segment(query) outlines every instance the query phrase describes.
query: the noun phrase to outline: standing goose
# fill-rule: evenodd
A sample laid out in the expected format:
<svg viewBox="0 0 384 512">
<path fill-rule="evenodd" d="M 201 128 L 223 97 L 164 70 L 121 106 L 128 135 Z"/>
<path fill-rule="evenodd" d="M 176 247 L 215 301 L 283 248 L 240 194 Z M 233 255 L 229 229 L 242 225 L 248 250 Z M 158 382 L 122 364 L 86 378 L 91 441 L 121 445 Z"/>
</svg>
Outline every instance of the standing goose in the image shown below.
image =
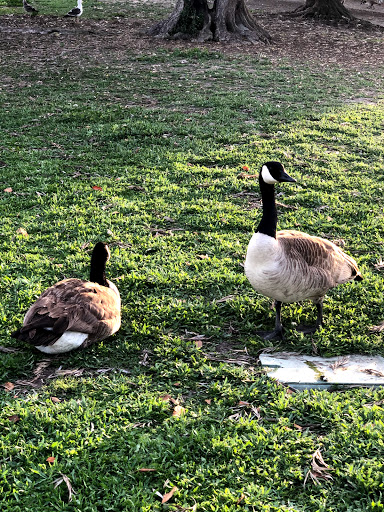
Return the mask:
<svg viewBox="0 0 384 512">
<path fill-rule="evenodd" d="M 23 0 L 23 7 L 26 13 L 30 14 L 33 16 L 37 14 L 38 12 L 38 10 L 28 3 L 27 0 Z"/>
<path fill-rule="evenodd" d="M 71 17 L 76 19 L 76 21 L 78 21 L 80 16 L 81 16 L 83 11 L 82 4 L 82 0 L 77 0 L 77 7 L 72 8 L 64 17 Z"/>
<path fill-rule="evenodd" d="M 275 198 L 274 185 L 280 182 L 297 182 L 286 173 L 281 163 L 272 161 L 264 164 L 261 169 L 259 180 L 263 206 L 263 214 L 256 233 L 252 237 L 248 246 L 245 263 L 245 273 L 250 283 L 256 291 L 275 300 L 276 315 L 275 330 L 266 336 L 266 340 L 278 337 L 283 338 L 283 328 L 281 322 L 281 306 L 283 302 L 287 303 L 305 300 L 311 300 L 317 305 L 317 319 L 314 327 L 307 329 L 307 332 L 313 332 L 323 324 L 323 298 L 328 290 L 338 285 L 354 280 L 359 281 L 363 279 L 354 259 L 345 253 L 333 243 L 325 239 L 294 230 L 287 230 L 276 232 L 277 222 L 277 214 Z"/>
<path fill-rule="evenodd" d="M 120 329 L 121 319 L 120 309 L 121 305 L 119 291 L 113 283 L 106 279 L 105 272 L 106 263 L 110 257 L 109 247 L 104 243 L 98 242 L 93 249 L 91 260 L 89 281 L 73 278 L 61 281 L 48 288 L 42 294 L 26 313 L 22 327 L 13 333 L 12 337 L 31 343 L 39 350 L 47 354 L 60 354 L 81 347 L 86 347 L 95 342 L 106 338 Z"/>
</svg>

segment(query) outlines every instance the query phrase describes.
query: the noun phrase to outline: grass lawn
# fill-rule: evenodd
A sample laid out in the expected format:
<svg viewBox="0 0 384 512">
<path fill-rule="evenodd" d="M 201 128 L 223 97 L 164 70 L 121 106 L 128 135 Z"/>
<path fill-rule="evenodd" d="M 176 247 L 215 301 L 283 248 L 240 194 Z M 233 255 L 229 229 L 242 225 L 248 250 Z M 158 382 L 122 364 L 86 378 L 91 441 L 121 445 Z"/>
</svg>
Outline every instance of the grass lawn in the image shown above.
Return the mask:
<svg viewBox="0 0 384 512">
<path fill-rule="evenodd" d="M 85 51 L 65 52 L 65 38 L 59 37 L 37 58 L 28 61 L 18 50 L 2 60 L 0 130 L 1 279 L 0 284 L 0 383 L 8 383 L 0 389 L 0 503 L 2 512 L 210 511 L 366 512 L 384 510 L 384 390 L 356 389 L 334 393 L 315 391 L 295 393 L 268 379 L 257 365 L 257 355 L 265 346 L 330 356 L 358 353 L 384 355 L 382 333 L 369 330 L 384 319 L 383 275 L 384 243 L 383 177 L 384 101 L 383 67 L 375 66 L 361 72 L 330 65 L 324 68 L 258 56 L 224 53 L 211 44 L 204 48 L 158 45 L 149 52 L 134 48 L 96 58 Z M 256 294 L 246 280 L 242 266 L 248 241 L 261 214 L 258 181 L 240 173 L 254 174 L 266 160 L 281 160 L 298 184 L 278 187 L 279 228 L 294 228 L 338 241 L 357 261 L 366 280 L 330 290 L 324 304 L 325 328 L 309 337 L 295 331 L 295 324 L 314 322 L 315 310 L 311 303 L 285 305 L 282 312 L 287 334 L 284 343 L 266 342 L 255 331 L 272 329 L 275 320 L 270 300 Z M 112 253 L 107 276 L 118 285 L 123 301 L 122 328 L 116 335 L 88 349 L 51 359 L 10 338 L 10 333 L 19 326 L 28 307 L 47 286 L 65 277 L 87 278 L 91 248 L 98 239 L 109 243 Z M 145 16 L 135 5 L 98 3 L 95 17 Z M 326 464 L 312 480 L 313 455 L 319 448 Z M 154 19 L 161 17 L 161 8 L 150 3 L 145 7 Z M 372 102 L 355 102 L 373 88 Z M 52 58 L 51 45 L 62 50 L 61 60 Z M 162 505 L 160 497 L 175 488 L 173 496 Z M 63 474 L 76 492 L 70 502 L 68 488 Z M 45 374 L 44 385 L 33 387 Z"/>
</svg>

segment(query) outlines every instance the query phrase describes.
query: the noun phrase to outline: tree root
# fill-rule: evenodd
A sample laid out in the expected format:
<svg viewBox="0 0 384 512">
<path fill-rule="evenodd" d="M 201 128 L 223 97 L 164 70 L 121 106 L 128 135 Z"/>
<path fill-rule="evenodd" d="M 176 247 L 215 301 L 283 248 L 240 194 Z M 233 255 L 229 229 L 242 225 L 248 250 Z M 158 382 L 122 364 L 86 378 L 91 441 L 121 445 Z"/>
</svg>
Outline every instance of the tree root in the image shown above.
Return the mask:
<svg viewBox="0 0 384 512">
<path fill-rule="evenodd" d="M 241 40 L 251 42 L 262 42 L 267 43 L 271 42 L 271 37 L 265 29 L 258 25 L 246 6 L 245 0 L 215 0 L 213 7 L 209 8 L 206 0 L 178 0 L 174 10 L 168 18 L 155 25 L 148 31 L 149 35 L 160 38 L 175 39 L 188 39 L 193 41 L 202 42 L 213 40 L 223 42 L 228 42 Z"/>
</svg>

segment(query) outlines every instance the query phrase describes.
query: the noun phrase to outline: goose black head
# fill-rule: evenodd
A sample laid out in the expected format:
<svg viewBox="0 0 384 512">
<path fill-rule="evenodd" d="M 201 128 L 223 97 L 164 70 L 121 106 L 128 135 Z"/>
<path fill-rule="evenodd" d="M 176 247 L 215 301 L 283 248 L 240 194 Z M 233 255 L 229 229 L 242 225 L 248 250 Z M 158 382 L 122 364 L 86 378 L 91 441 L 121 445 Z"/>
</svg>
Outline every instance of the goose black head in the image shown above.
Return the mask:
<svg viewBox="0 0 384 512">
<path fill-rule="evenodd" d="M 96 263 L 97 262 L 107 262 L 110 258 L 110 252 L 109 248 L 107 244 L 103 242 L 97 242 L 92 252 L 92 255 L 91 260 Z"/>
<path fill-rule="evenodd" d="M 90 268 L 90 281 L 108 287 L 109 285 L 105 275 L 106 264 L 110 257 L 110 252 L 109 248 L 107 244 L 103 242 L 97 242 L 92 252 Z"/>
<path fill-rule="evenodd" d="M 283 166 L 280 162 L 271 161 L 264 164 L 261 169 L 260 175 L 260 179 L 266 184 L 273 185 L 279 182 L 296 182 L 296 180 L 287 174 Z"/>
</svg>

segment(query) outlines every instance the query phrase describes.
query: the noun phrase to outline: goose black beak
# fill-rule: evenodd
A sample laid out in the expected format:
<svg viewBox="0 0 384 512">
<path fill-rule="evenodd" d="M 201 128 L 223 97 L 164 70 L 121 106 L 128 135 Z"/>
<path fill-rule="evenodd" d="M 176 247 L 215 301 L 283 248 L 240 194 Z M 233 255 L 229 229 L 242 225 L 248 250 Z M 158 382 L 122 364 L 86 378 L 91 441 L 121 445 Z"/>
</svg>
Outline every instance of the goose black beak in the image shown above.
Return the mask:
<svg viewBox="0 0 384 512">
<path fill-rule="evenodd" d="M 279 182 L 289 182 L 296 183 L 297 181 L 297 180 L 288 175 L 285 171 L 283 174 L 279 176 Z"/>
</svg>

